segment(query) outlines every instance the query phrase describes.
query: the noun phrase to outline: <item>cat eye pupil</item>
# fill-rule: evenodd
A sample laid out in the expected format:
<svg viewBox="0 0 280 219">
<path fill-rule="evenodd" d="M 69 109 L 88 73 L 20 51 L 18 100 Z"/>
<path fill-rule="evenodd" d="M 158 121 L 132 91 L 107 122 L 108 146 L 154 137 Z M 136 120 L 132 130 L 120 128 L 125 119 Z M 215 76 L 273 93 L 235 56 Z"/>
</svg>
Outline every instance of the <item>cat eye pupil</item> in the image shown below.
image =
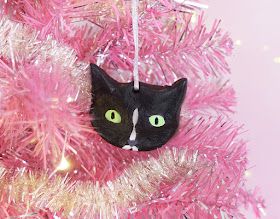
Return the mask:
<svg viewBox="0 0 280 219">
<path fill-rule="evenodd" d="M 111 119 L 115 119 L 115 113 L 113 111 L 111 114 Z"/>
<path fill-rule="evenodd" d="M 156 117 L 155 120 L 155 124 L 158 125 L 159 121 L 158 117 Z"/>
</svg>

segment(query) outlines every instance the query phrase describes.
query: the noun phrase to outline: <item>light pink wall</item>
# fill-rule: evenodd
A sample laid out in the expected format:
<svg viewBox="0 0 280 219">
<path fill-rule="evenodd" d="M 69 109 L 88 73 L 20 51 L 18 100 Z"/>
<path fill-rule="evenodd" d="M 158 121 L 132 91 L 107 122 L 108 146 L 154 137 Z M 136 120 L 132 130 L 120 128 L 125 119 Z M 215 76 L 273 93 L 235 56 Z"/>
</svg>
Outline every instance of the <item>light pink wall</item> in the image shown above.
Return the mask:
<svg viewBox="0 0 280 219">
<path fill-rule="evenodd" d="M 250 142 L 248 143 L 250 164 L 253 168 L 250 170 L 249 183 L 251 187 L 258 185 L 266 199 L 267 211 L 267 218 L 272 219 L 276 219 L 280 218 L 280 0 L 208 0 L 209 8 L 206 12 L 207 21 L 213 21 L 214 18 L 221 18 L 223 28 L 229 31 L 235 41 L 240 40 L 242 45 L 237 45 L 233 56 L 230 61 L 232 72 L 232 81 L 237 92 L 238 100 L 237 114 L 236 116 L 237 120 L 244 123 L 247 130 L 246 137 Z M 255 218 L 252 215 L 247 218 Z M 279 56 L 278 60 L 274 58 Z"/>
</svg>

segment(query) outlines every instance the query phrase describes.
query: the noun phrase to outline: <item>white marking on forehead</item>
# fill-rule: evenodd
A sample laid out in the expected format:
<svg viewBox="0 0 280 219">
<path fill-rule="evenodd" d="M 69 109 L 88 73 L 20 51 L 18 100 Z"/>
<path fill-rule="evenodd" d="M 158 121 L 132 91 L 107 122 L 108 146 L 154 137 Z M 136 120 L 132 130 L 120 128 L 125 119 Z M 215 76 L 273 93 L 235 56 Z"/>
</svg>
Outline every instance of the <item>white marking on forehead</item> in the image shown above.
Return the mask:
<svg viewBox="0 0 280 219">
<path fill-rule="evenodd" d="M 129 140 L 132 141 L 136 140 L 136 129 L 135 127 L 138 121 L 139 115 L 138 108 L 136 108 L 133 112 L 132 120 L 133 122 L 133 129 L 130 135 Z"/>
</svg>

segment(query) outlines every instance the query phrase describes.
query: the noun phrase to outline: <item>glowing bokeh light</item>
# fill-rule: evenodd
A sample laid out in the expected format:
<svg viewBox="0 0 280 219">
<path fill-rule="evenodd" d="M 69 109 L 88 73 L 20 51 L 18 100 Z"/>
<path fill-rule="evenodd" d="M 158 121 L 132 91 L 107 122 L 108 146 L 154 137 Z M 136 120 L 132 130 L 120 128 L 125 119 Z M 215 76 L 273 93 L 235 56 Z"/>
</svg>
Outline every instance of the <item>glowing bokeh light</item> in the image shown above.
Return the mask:
<svg viewBox="0 0 280 219">
<path fill-rule="evenodd" d="M 242 41 L 240 40 L 236 40 L 235 43 L 235 45 L 240 46 L 242 45 Z"/>
<path fill-rule="evenodd" d="M 277 64 L 280 64 L 280 56 L 276 57 L 272 60 Z"/>
<path fill-rule="evenodd" d="M 57 170 L 60 171 L 64 171 L 70 169 L 71 165 L 71 164 L 63 155 L 62 158 L 58 166 L 57 165 Z"/>
</svg>

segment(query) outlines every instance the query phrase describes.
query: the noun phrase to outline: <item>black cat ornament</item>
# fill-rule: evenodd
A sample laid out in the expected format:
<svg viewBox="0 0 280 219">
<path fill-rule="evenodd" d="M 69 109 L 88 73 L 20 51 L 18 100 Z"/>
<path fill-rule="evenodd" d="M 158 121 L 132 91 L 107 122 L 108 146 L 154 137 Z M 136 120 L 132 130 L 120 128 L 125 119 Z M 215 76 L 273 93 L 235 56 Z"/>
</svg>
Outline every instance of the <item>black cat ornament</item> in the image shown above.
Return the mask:
<svg viewBox="0 0 280 219">
<path fill-rule="evenodd" d="M 186 92 L 187 83 L 187 79 L 181 79 L 177 81 L 171 86 L 160 86 L 152 85 L 140 82 L 140 91 L 134 91 L 133 82 L 127 83 L 119 83 L 107 75 L 105 71 L 94 64 L 91 64 L 92 94 L 92 103 L 90 113 L 92 117 L 91 123 L 97 132 L 107 141 L 113 145 L 127 150 L 140 151 L 149 151 L 160 147 L 166 143 L 173 135 L 178 127 L 179 123 L 179 118 L 181 106 Z"/>
</svg>

